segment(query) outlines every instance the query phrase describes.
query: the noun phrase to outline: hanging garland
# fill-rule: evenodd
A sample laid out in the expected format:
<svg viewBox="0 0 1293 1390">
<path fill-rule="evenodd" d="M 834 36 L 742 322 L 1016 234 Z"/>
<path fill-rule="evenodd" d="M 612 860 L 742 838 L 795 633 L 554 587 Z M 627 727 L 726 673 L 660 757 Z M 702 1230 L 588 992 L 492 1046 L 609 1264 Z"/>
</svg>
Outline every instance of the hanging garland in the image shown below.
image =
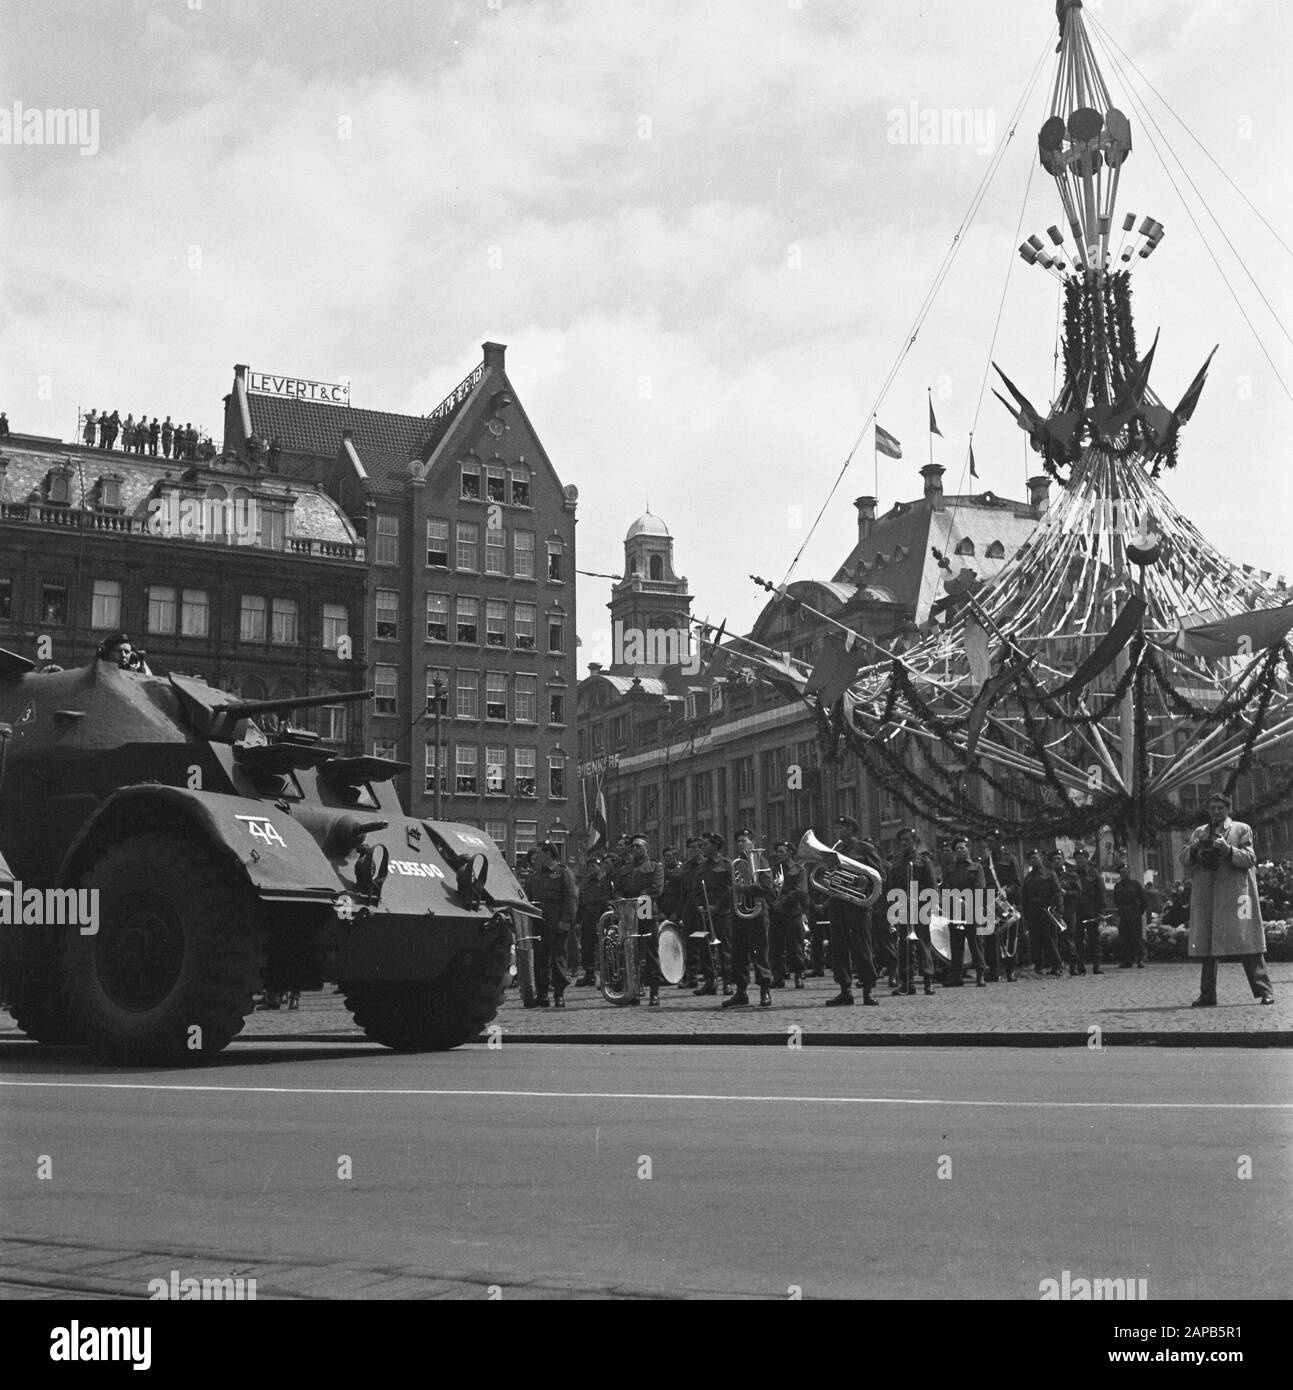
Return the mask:
<svg viewBox="0 0 1293 1390">
<path fill-rule="evenodd" d="M 1176 690 L 1161 667 L 1156 653 L 1151 650 L 1148 657 L 1150 671 L 1171 712 L 1195 721 L 1204 728 L 1230 721 L 1244 712 L 1253 701 L 1260 698 L 1266 681 L 1273 687 L 1278 675 L 1279 664 L 1283 660 L 1293 674 L 1293 653 L 1286 642 L 1269 650 L 1261 665 L 1248 671 L 1233 696 L 1224 699 L 1213 709 L 1198 705 Z"/>
</svg>

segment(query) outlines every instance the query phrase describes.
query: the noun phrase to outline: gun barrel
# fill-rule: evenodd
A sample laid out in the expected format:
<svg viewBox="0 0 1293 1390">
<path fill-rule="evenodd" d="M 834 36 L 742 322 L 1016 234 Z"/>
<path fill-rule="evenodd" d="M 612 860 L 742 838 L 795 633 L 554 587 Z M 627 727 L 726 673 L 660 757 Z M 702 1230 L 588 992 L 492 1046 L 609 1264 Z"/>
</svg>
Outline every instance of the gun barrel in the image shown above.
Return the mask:
<svg viewBox="0 0 1293 1390">
<path fill-rule="evenodd" d="M 355 702 L 371 698 L 374 693 L 373 688 L 354 691 L 307 696 L 227 703 L 210 707 L 213 714 L 223 713 L 232 714 L 238 719 L 253 718 L 259 715 L 296 709 L 313 708 L 340 703 Z"/>
</svg>

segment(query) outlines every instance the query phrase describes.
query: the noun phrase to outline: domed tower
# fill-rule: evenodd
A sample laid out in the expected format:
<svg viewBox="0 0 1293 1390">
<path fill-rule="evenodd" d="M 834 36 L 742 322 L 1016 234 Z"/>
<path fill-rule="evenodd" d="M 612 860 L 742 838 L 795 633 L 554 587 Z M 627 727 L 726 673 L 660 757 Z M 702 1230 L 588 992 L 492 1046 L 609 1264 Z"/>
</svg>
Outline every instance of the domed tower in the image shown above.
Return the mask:
<svg viewBox="0 0 1293 1390">
<path fill-rule="evenodd" d="M 625 565 L 623 578 L 613 586 L 609 605 L 613 632 L 668 630 L 689 631 L 691 596 L 687 591 L 687 580 L 675 573 L 673 561 L 673 540 L 664 521 L 647 510 L 632 523 L 625 537 Z"/>
</svg>

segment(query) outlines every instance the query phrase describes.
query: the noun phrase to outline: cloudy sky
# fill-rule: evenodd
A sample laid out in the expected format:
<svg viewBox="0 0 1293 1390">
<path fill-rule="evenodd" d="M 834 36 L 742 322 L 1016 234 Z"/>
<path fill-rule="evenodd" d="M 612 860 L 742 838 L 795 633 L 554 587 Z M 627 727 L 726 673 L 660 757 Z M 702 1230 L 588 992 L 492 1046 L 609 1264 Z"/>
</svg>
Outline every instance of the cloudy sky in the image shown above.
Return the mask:
<svg viewBox="0 0 1293 1390">
<path fill-rule="evenodd" d="M 1058 285 L 1014 254 L 1021 236 L 1059 220 L 1053 184 L 1034 165 L 1054 65 L 1055 15 L 1051 0 L 549 0 L 319 0 L 5 0 L 0 5 L 0 108 L 81 108 L 87 148 L 0 145 L 0 402 L 17 430 L 70 437 L 80 407 L 191 418 L 217 433 L 234 363 L 324 380 L 350 379 L 356 406 L 426 414 L 471 367 L 485 338 L 507 343 L 510 376 L 562 478 L 580 487 L 579 566 L 619 572 L 624 530 L 647 503 L 668 522 L 699 613 L 747 628 L 764 599 L 747 574 L 782 579 L 855 441 L 1039 60 L 1043 72 L 953 266 L 878 413 L 906 456 L 880 462 L 880 506 L 918 495 L 927 451 L 925 388 L 933 387 L 948 491 L 961 490 L 970 428 L 983 488 L 1024 496 L 1024 438 L 989 393 L 978 405 L 999 303 L 1006 298 L 992 356 L 1039 405 L 1051 397 Z M 1106 70 L 1135 138 L 1118 206 L 1163 221 L 1167 239 L 1134 279 L 1141 342 L 1162 326 L 1153 384 L 1173 405 L 1214 343 L 1222 345 L 1168 491 L 1232 557 L 1293 576 L 1290 388 L 1293 258 L 1134 73 L 1131 80 L 1183 164 L 1169 181 L 1118 74 Z M 1088 0 L 1087 12 L 1125 51 L 1262 215 L 1293 245 L 1288 169 L 1290 24 L 1258 0 Z M 829 575 L 856 535 L 852 497 L 874 491 L 874 458 L 868 434 L 795 574 Z M 582 659 L 599 656 L 608 582 L 580 580 Z M 936 112 L 938 143 L 907 139 L 913 110 L 918 138 Z M 970 112 L 966 125 L 941 137 L 942 112 Z M 1210 245 L 1244 312 L 1209 259 Z"/>
</svg>

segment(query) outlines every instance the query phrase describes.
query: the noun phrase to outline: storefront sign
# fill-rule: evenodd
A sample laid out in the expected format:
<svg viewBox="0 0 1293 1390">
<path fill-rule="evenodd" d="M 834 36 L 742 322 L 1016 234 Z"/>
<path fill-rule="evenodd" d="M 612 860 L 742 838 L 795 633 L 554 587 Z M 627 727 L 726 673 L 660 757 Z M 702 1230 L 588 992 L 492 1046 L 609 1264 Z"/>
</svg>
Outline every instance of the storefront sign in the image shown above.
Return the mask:
<svg viewBox="0 0 1293 1390">
<path fill-rule="evenodd" d="M 350 405 L 350 383 L 327 383 L 249 370 L 247 374 L 247 389 L 249 393 L 267 395 L 344 406 Z"/>
</svg>

